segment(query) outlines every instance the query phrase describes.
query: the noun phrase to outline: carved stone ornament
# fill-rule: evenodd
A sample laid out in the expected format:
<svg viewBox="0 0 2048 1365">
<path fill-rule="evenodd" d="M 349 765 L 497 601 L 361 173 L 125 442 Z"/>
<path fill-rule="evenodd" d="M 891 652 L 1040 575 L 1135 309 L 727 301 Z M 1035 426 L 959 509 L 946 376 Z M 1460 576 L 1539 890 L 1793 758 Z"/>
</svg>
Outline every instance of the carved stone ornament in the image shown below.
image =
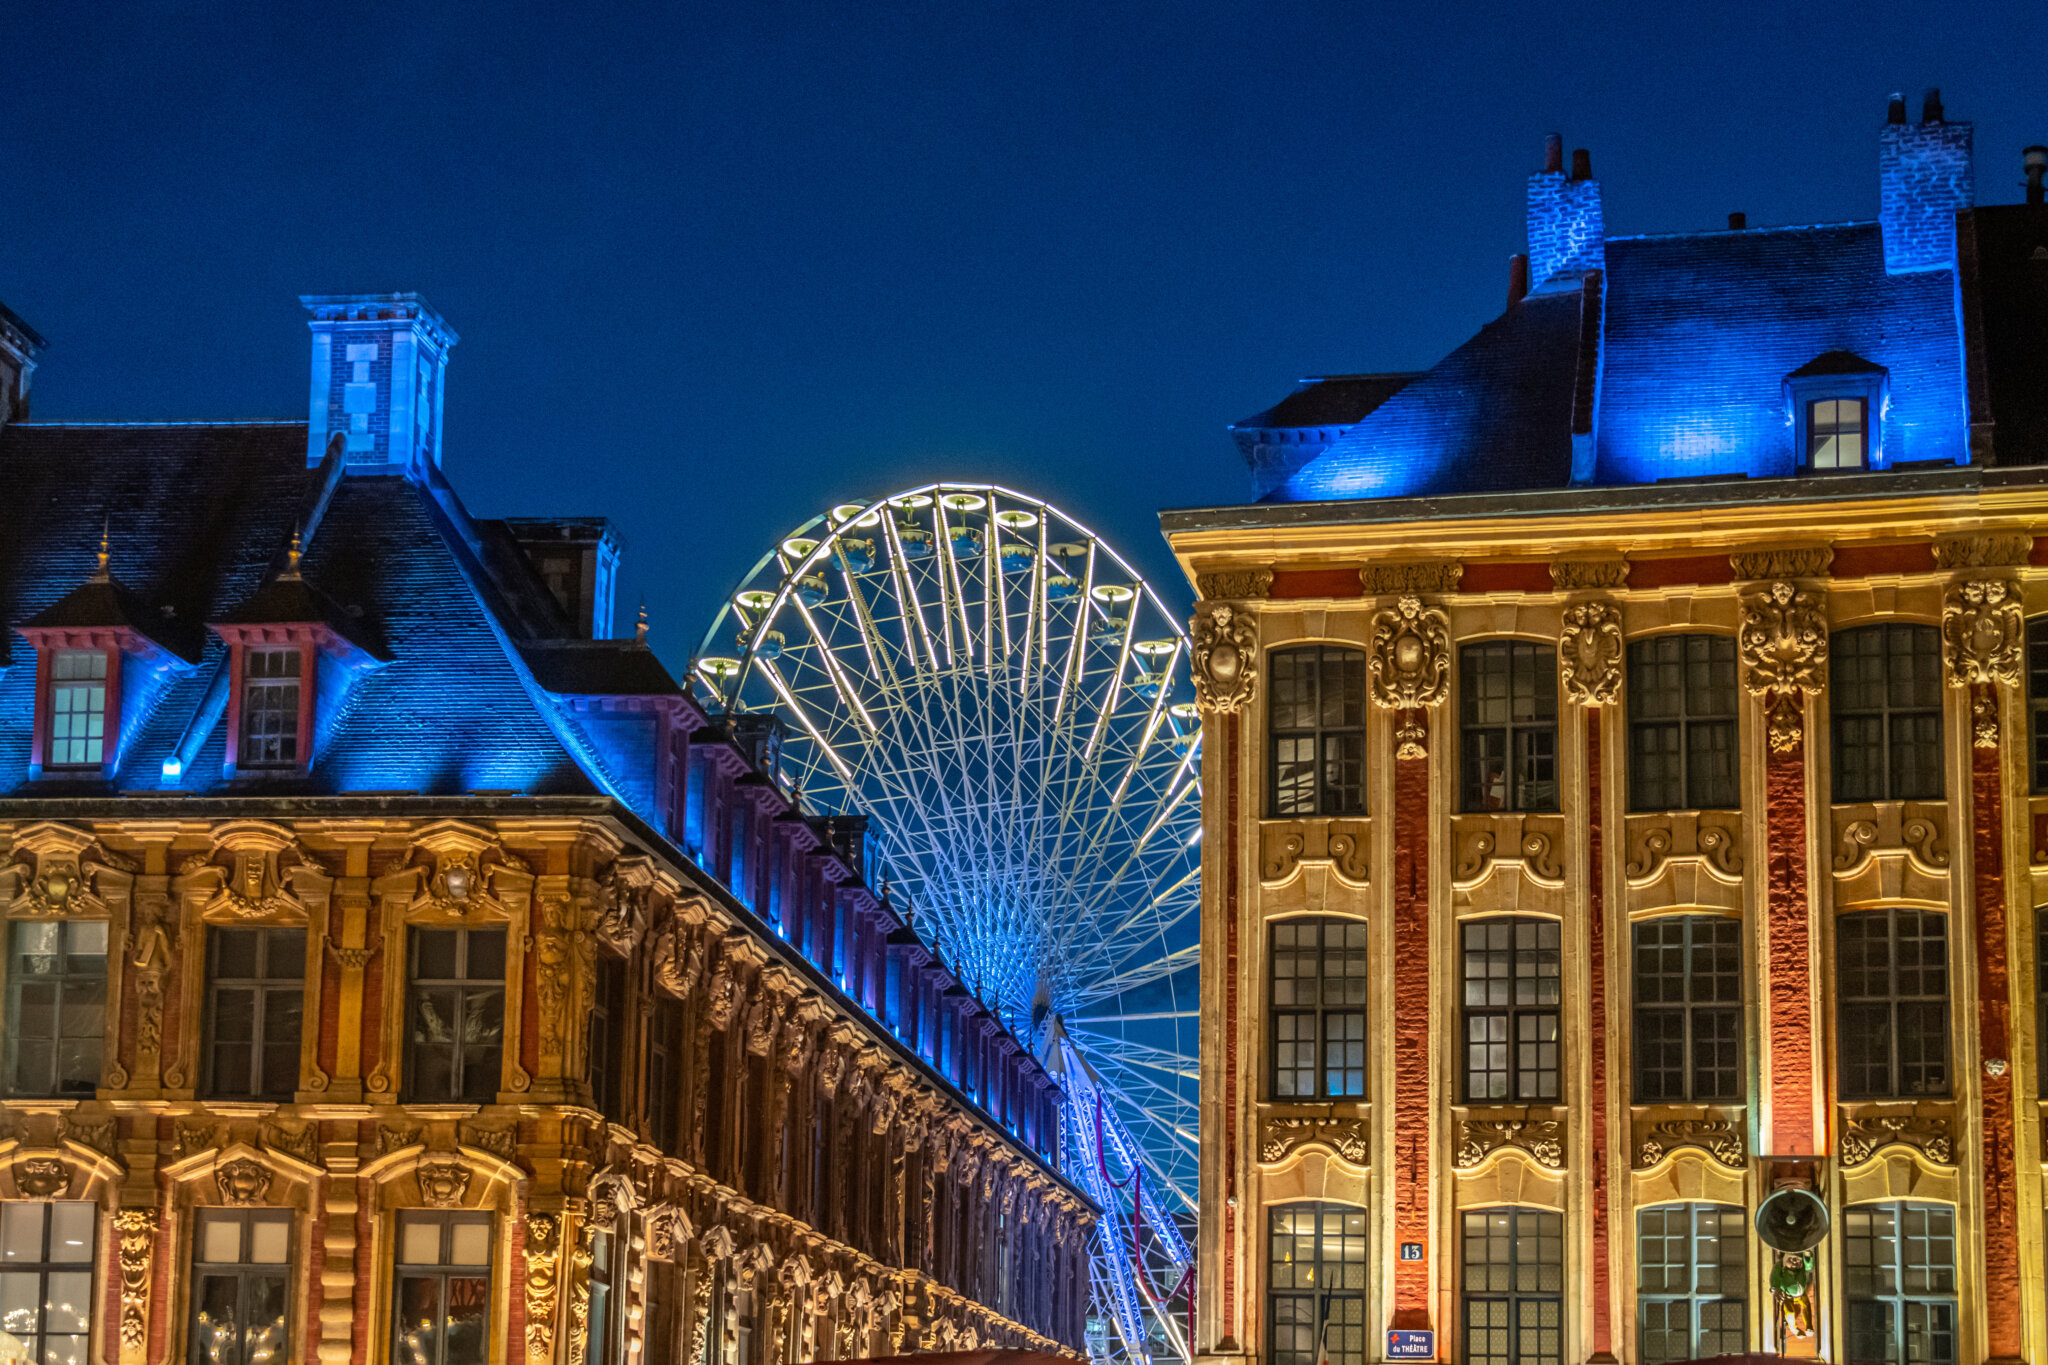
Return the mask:
<svg viewBox="0 0 2048 1365">
<path fill-rule="evenodd" d="M 1746 1159 L 1742 1125 L 1737 1121 L 1710 1119 L 1684 1119 L 1656 1123 L 1639 1143 L 1635 1163 L 1637 1170 L 1654 1166 L 1670 1152 L 1687 1147 L 1705 1150 L 1717 1163 L 1732 1169 L 1743 1169 Z"/>
<path fill-rule="evenodd" d="M 191 1122 L 174 1122 L 173 1150 L 177 1158 L 181 1160 L 203 1151 L 216 1149 L 221 1146 L 220 1131 L 217 1125 L 209 1121 Z"/>
<path fill-rule="evenodd" d="M 1833 555 L 1832 546 L 1784 547 L 1732 552 L 1729 557 L 1736 580 L 1755 580 L 1823 577 L 1827 574 Z"/>
<path fill-rule="evenodd" d="M 117 1120 L 111 1116 L 97 1122 L 80 1119 L 76 1114 L 65 1117 L 61 1127 L 61 1135 L 64 1141 L 76 1143 L 110 1156 L 118 1155 L 116 1139 Z"/>
<path fill-rule="evenodd" d="M 1549 1119 L 1517 1119 L 1495 1120 L 1466 1119 L 1461 1121 L 1459 1143 L 1454 1162 L 1459 1169 L 1481 1166 L 1497 1149 L 1510 1148 L 1525 1152 L 1540 1165 L 1552 1169 L 1561 1169 L 1564 1163 L 1562 1121 Z"/>
<path fill-rule="evenodd" d="M 465 1123 L 461 1128 L 461 1141 L 468 1146 L 487 1152 L 508 1163 L 514 1160 L 517 1150 L 516 1129 L 510 1126 L 499 1127 Z"/>
<path fill-rule="evenodd" d="M 1396 711 L 1437 706 L 1448 694 L 1450 651 L 1448 617 L 1442 609 L 1425 605 L 1418 597 L 1407 596 L 1375 615 L 1367 672 L 1375 702 Z M 1423 757 L 1427 731 L 1410 721 L 1398 731 L 1397 758 L 1408 759 Z"/>
<path fill-rule="evenodd" d="M 1928 875 L 1939 876 L 1947 871 L 1950 860 L 1942 827 L 1937 821 L 1924 817 L 1912 817 L 1902 821 L 1899 847 L 1904 849 L 1909 859 Z M 1832 859 L 1834 871 L 1844 877 L 1857 873 L 1874 855 L 1883 839 L 1877 821 L 1868 819 L 1851 820 L 1840 828 L 1837 847 Z"/>
<path fill-rule="evenodd" d="M 1319 1145 L 1327 1148 L 1349 1163 L 1360 1166 L 1369 1165 L 1369 1140 L 1364 1119 L 1359 1118 L 1269 1117 L 1264 1124 L 1259 1159 L 1267 1164 L 1281 1161 L 1304 1146 Z"/>
<path fill-rule="evenodd" d="M 1454 560 L 1432 560 L 1403 563 L 1368 564 L 1360 569 L 1360 579 L 1365 596 L 1377 596 L 1397 594 L 1444 593 L 1456 591 L 1462 576 L 1463 564 Z"/>
<path fill-rule="evenodd" d="M 229 1205 L 244 1206 L 259 1204 L 266 1198 L 273 1179 L 272 1172 L 258 1161 L 245 1157 L 239 1157 L 218 1166 L 215 1171 L 216 1184 L 223 1202 Z"/>
<path fill-rule="evenodd" d="M 1517 857 L 1526 874 L 1540 882 L 1561 884 L 1564 876 L 1563 868 L 1554 851 L 1552 835 L 1538 831 L 1526 831 L 1521 838 Z M 1497 836 L 1493 831 L 1483 830 L 1471 835 L 1464 843 L 1453 873 L 1453 881 L 1466 884 L 1478 881 L 1501 856 L 1497 849 Z"/>
<path fill-rule="evenodd" d="M 1746 690 L 1767 700 L 1767 740 L 1773 752 L 1789 752 L 1803 740 L 1804 728 L 1802 696 L 1823 691 L 1827 676 L 1828 636 L 1826 621 L 1817 595 L 1782 579 L 1744 598 L 1737 641 Z"/>
<path fill-rule="evenodd" d="M 63 1161 L 53 1158 L 28 1158 L 15 1162 L 13 1169 L 15 1186 L 20 1195 L 29 1199 L 51 1199 L 68 1192 L 71 1184 L 71 1170 Z"/>
<path fill-rule="evenodd" d="M 552 1365 L 555 1333 L 555 1303 L 559 1262 L 561 1222 L 560 1215 L 553 1213 L 529 1213 L 525 1218 L 524 1237 L 526 1332 L 526 1356 L 531 1365 Z"/>
<path fill-rule="evenodd" d="M 120 1312 L 119 1335 L 124 1354 L 140 1352 L 146 1344 L 152 1257 L 158 1221 L 155 1209 L 121 1209 L 114 1216 L 120 1284 Z"/>
<path fill-rule="evenodd" d="M 733 974 L 730 960 L 722 960 L 713 974 L 707 990 L 707 1018 L 712 1028 L 723 1031 L 731 1024 L 739 1004 L 739 985 Z"/>
<path fill-rule="evenodd" d="M 1228 604 L 1218 604 L 1197 615 L 1192 624 L 1191 664 L 1198 705 L 1204 710 L 1227 713 L 1237 711 L 1251 700 L 1256 687 L 1256 628 L 1252 619 Z"/>
<path fill-rule="evenodd" d="M 1561 592 L 1594 589 L 1617 589 L 1625 586 L 1630 567 L 1626 559 L 1557 561 L 1550 565 L 1553 587 Z"/>
<path fill-rule="evenodd" d="M 1219 571 L 1197 574 L 1197 590 L 1202 599 L 1212 601 L 1226 599 L 1262 599 L 1269 596 L 1275 572 L 1270 568 Z"/>
<path fill-rule="evenodd" d="M 1676 849 L 1673 828 L 1658 826 L 1645 829 L 1635 839 L 1625 866 L 1625 874 L 1631 882 L 1643 882 L 1655 877 L 1671 857 L 1696 857 L 1721 879 L 1732 882 L 1740 879 L 1744 864 L 1735 839 L 1730 831 L 1719 826 L 1700 824 L 1692 833 L 1692 850 Z"/>
<path fill-rule="evenodd" d="M 264 1148 L 288 1155 L 306 1165 L 316 1166 L 320 1164 L 320 1135 L 317 1125 L 309 1123 L 295 1132 L 280 1125 L 271 1124 L 261 1127 L 260 1135 Z"/>
<path fill-rule="evenodd" d="M 1564 610 L 1559 650 L 1561 676 L 1567 700 L 1582 705 L 1610 705 L 1618 700 L 1623 674 L 1624 645 L 1620 610 L 1610 602 L 1600 600 L 1577 603 Z"/>
<path fill-rule="evenodd" d="M 2025 626 L 2016 586 L 2003 579 L 1978 579 L 1951 583 L 1944 593 L 1941 630 L 1944 642 L 1948 681 L 1953 686 L 1984 684 L 2017 685 L 2020 679 Z"/>
<path fill-rule="evenodd" d="M 2035 538 L 2026 531 L 2013 531 L 1959 535 L 1939 538 L 1934 542 L 1933 555 L 1937 567 L 1948 570 L 2022 566 L 2029 562 Z"/>
<path fill-rule="evenodd" d="M 420 1127 L 405 1128 L 381 1127 L 377 1131 L 377 1141 L 378 1155 L 382 1157 L 411 1146 L 421 1144 L 423 1131 Z"/>
<path fill-rule="evenodd" d="M 422 1197 L 429 1206 L 437 1208 L 455 1208 L 463 1205 L 471 1180 L 471 1171 L 458 1161 L 422 1162 L 417 1166 L 416 1175 Z"/>
<path fill-rule="evenodd" d="M 1840 1139 L 1840 1158 L 1844 1168 L 1860 1166 L 1886 1147 L 1904 1145 L 1917 1151 L 1935 1165 L 1954 1165 L 1952 1132 L 1945 1117 L 1926 1115 L 1873 1115 L 1852 1119 L 1846 1124 Z"/>
</svg>

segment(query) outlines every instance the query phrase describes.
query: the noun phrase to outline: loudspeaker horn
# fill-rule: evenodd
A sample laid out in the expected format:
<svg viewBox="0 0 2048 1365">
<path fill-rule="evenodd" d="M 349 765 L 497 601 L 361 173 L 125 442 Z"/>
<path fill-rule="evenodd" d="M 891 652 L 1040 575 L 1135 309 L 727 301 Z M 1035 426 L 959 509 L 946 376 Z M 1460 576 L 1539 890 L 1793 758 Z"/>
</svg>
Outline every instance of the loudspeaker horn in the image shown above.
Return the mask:
<svg viewBox="0 0 2048 1365">
<path fill-rule="evenodd" d="M 1829 1231 L 1830 1219 L 1825 1202 L 1809 1189 L 1793 1187 L 1779 1189 L 1764 1200 L 1756 1211 L 1755 1224 L 1758 1235 L 1766 1246 L 1780 1252 L 1795 1253 L 1807 1251 L 1824 1241 Z"/>
</svg>

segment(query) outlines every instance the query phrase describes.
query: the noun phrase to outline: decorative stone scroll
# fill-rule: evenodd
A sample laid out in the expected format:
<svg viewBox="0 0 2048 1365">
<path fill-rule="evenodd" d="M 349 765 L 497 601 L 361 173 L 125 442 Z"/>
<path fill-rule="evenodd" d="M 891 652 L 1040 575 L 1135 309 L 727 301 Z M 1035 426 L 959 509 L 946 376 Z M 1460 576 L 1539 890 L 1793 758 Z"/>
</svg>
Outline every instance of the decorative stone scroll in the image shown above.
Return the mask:
<svg viewBox="0 0 2048 1365">
<path fill-rule="evenodd" d="M 1560 674 L 1568 701 L 1581 705 L 1609 705 L 1618 701 L 1623 675 L 1624 643 L 1619 609 L 1612 603 L 1601 599 L 1574 604 L 1564 610 L 1559 649 Z"/>
<path fill-rule="evenodd" d="M 131 1208 L 118 1210 L 114 1218 L 120 1286 L 119 1335 L 123 1357 L 139 1357 L 147 1342 L 152 1259 L 158 1223 L 155 1209 Z"/>
<path fill-rule="evenodd" d="M 1454 1162 L 1460 1170 L 1481 1166 L 1496 1150 L 1509 1149 L 1521 1151 L 1546 1168 L 1561 1169 L 1564 1164 L 1564 1123 L 1554 1119 L 1506 1119 L 1500 1120 L 1464 1119 L 1459 1124 L 1459 1143 Z"/>
<path fill-rule="evenodd" d="M 1555 561 L 1549 566 L 1554 587 L 1557 591 L 1573 591 L 1593 589 L 1618 589 L 1625 586 L 1630 567 L 1626 559 L 1605 559 L 1601 560 L 1573 560 Z"/>
<path fill-rule="evenodd" d="M 1821 577 L 1827 575 L 1834 550 L 1829 546 L 1783 547 L 1733 552 L 1728 556 L 1736 580 L 1766 580 Z"/>
<path fill-rule="evenodd" d="M 1739 1121 L 1720 1119 L 1679 1119 L 1656 1123 L 1639 1140 L 1634 1164 L 1637 1169 L 1646 1169 L 1656 1165 L 1672 1152 L 1682 1148 L 1695 1148 L 1705 1151 L 1718 1163 L 1731 1169 L 1740 1170 L 1746 1165 L 1746 1154 L 1742 1125 Z"/>
<path fill-rule="evenodd" d="M 2028 562 L 2033 548 L 2033 536 L 2024 530 L 1960 535 L 1938 538 L 1933 545 L 1933 556 L 1937 567 L 1950 570 L 2021 566 Z"/>
<path fill-rule="evenodd" d="M 1458 561 L 1445 559 L 1394 563 L 1369 564 L 1362 567 L 1359 572 L 1363 593 L 1368 596 L 1456 592 L 1462 577 L 1463 564 Z"/>
<path fill-rule="evenodd" d="M 1191 664 L 1198 705 L 1203 710 L 1230 714 L 1242 708 L 1253 697 L 1257 680 L 1256 631 L 1253 619 L 1227 604 L 1218 604 L 1197 615 L 1192 624 Z"/>
<path fill-rule="evenodd" d="M 1953 1136 L 1949 1119 L 1936 1115 L 1870 1115 L 1850 1119 L 1843 1129 L 1839 1142 L 1839 1157 L 1845 1169 L 1860 1166 L 1888 1147 L 1902 1145 L 1918 1152 L 1935 1165 L 1954 1165 Z"/>
<path fill-rule="evenodd" d="M 1253 569 L 1220 571 L 1197 574 L 1197 590 L 1202 599 L 1212 601 L 1226 599 L 1246 600 L 1268 598 L 1275 573 L 1270 567 Z"/>
<path fill-rule="evenodd" d="M 1295 1151 L 1306 1146 L 1322 1146 L 1353 1165 L 1369 1165 L 1369 1139 L 1364 1119 L 1355 1117 L 1282 1117 L 1266 1118 L 1261 1138 L 1260 1161 L 1271 1164 L 1284 1160 Z"/>
<path fill-rule="evenodd" d="M 1692 858 L 1723 881 L 1740 881 L 1744 863 L 1731 830 L 1715 825 L 1699 824 L 1688 828 L 1690 841 L 1676 839 L 1673 826 L 1654 826 L 1644 829 L 1636 835 L 1624 871 L 1631 883 L 1646 882 L 1657 876 L 1667 862 L 1675 858 Z"/>
<path fill-rule="evenodd" d="M 1895 844 L 1886 840 L 1877 819 L 1854 819 L 1842 824 L 1837 837 L 1838 847 L 1832 859 L 1835 874 L 1839 879 L 1855 876 L 1884 846 L 1899 849 L 1924 874 L 1931 877 L 1945 877 L 1950 861 L 1942 826 L 1927 816 L 1902 819 Z"/>
<path fill-rule="evenodd" d="M 1448 616 L 1442 609 L 1425 605 L 1417 596 L 1404 596 L 1392 607 L 1381 610 L 1374 617 L 1368 677 L 1375 702 L 1398 712 L 1434 707 L 1448 696 L 1450 645 Z M 1397 726 L 1397 759 L 1425 757 L 1427 728 L 1408 718 Z"/>
<path fill-rule="evenodd" d="M 1744 597 L 1737 643 L 1747 692 L 1765 699 L 1768 715 L 1767 739 L 1773 752 L 1789 752 L 1803 740 L 1803 695 L 1821 693 L 1827 681 L 1828 629 L 1819 596 L 1782 579 Z"/>
<path fill-rule="evenodd" d="M 1539 831 L 1528 831 L 1523 834 L 1516 859 L 1527 874 L 1537 881 L 1561 885 L 1564 877 L 1563 867 L 1556 854 L 1552 835 Z M 1453 873 L 1453 881 L 1460 883 L 1471 883 L 1482 879 L 1495 861 L 1504 859 L 1497 851 L 1497 835 L 1489 830 L 1473 834 L 1465 840 Z"/>
<path fill-rule="evenodd" d="M 1261 879 L 1270 885 L 1290 881 L 1300 864 L 1328 864 L 1343 881 L 1362 886 L 1369 882 L 1370 872 L 1366 851 L 1369 826 L 1363 821 L 1354 822 L 1334 821 L 1269 826 L 1261 830 Z"/>
</svg>

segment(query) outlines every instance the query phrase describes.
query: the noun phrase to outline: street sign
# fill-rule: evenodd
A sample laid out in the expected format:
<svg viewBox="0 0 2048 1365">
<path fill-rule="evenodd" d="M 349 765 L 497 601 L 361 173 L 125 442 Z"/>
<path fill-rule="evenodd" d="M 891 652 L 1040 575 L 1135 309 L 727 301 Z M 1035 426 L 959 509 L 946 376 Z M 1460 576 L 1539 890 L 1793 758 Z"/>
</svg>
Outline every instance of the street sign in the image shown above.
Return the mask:
<svg viewBox="0 0 2048 1365">
<path fill-rule="evenodd" d="M 1405 1242 L 1400 1244 L 1399 1251 L 1399 1259 L 1404 1262 L 1418 1262 L 1425 1260 L 1425 1249 L 1423 1243 Z"/>
<path fill-rule="evenodd" d="M 1433 1330 L 1406 1330 L 1388 1329 L 1387 1334 L 1387 1346 L 1386 1355 L 1388 1360 L 1435 1360 L 1435 1335 Z"/>
</svg>

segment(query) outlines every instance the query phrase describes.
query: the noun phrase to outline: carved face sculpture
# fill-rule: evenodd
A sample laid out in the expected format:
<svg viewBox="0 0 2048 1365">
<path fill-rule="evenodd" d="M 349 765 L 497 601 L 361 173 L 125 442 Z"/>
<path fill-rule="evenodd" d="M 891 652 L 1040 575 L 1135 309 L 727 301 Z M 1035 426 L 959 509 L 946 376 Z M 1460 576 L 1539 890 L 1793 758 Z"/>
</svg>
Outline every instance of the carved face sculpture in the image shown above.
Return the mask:
<svg viewBox="0 0 2048 1365">
<path fill-rule="evenodd" d="M 1227 686 L 1235 681 L 1242 669 L 1242 658 L 1236 645 L 1228 633 L 1219 630 L 1219 638 L 1208 654 L 1208 672 L 1219 684 Z M 1219 606 L 1213 612 L 1218 626 L 1227 628 L 1234 613 L 1228 606 Z"/>
</svg>

